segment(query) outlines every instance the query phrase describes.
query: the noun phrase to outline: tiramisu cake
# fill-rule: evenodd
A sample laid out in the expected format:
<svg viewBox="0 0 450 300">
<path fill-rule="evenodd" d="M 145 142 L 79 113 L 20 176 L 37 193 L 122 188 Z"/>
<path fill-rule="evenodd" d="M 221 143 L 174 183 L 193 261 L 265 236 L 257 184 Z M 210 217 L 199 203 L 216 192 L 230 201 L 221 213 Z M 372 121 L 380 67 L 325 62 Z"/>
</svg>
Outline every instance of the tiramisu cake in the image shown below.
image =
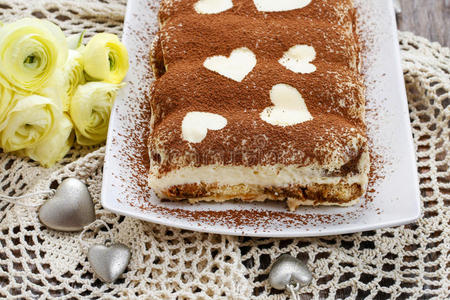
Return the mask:
<svg viewBox="0 0 450 300">
<path fill-rule="evenodd" d="M 162 0 L 159 16 L 160 30 L 153 42 L 151 53 L 151 63 L 156 78 L 151 91 L 151 131 L 149 141 L 150 163 L 149 185 L 160 198 L 173 200 L 206 201 L 222 201 L 236 199 L 246 201 L 285 200 L 292 211 L 301 205 L 352 205 L 365 193 L 368 177 L 369 159 L 364 122 L 365 102 L 363 81 L 359 71 L 359 50 L 355 27 L 353 0 Z"/>
</svg>

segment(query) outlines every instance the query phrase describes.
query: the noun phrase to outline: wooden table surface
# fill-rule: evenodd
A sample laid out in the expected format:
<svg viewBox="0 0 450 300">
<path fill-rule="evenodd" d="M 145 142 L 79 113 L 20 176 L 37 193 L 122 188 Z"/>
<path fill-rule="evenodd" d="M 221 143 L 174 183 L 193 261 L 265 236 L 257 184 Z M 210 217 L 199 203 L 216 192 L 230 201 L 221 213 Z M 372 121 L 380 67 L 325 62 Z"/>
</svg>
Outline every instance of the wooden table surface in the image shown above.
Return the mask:
<svg viewBox="0 0 450 300">
<path fill-rule="evenodd" d="M 401 30 L 406 31 L 410 31 L 418 35 L 428 38 L 429 40 L 438 42 L 444 46 L 450 47 L 450 0 L 400 0 L 402 8 L 402 12 L 397 18 L 400 31 Z"/>
</svg>

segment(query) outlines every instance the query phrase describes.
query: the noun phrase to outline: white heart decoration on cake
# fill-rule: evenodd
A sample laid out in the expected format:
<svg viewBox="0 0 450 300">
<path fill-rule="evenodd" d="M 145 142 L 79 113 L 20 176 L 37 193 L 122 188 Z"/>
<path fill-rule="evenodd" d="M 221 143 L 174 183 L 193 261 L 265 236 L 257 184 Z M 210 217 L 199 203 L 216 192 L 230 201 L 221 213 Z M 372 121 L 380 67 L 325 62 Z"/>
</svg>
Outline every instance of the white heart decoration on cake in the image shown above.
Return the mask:
<svg viewBox="0 0 450 300">
<path fill-rule="evenodd" d="M 273 86 L 270 92 L 270 98 L 274 106 L 265 108 L 260 114 L 262 120 L 270 124 L 280 126 L 289 126 L 312 120 L 313 118 L 309 112 L 302 96 L 295 87 L 285 84 L 278 84 Z"/>
<path fill-rule="evenodd" d="M 255 66 L 257 61 L 254 53 L 249 49 L 245 47 L 241 47 L 233 50 L 228 58 L 224 56 L 215 56 L 209 57 L 203 62 L 204 67 L 210 70 L 235 81 L 240 82 L 252 71 Z"/>
<path fill-rule="evenodd" d="M 265 12 L 276 12 L 293 10 L 302 8 L 310 4 L 311 0 L 253 0 L 255 5 L 258 10 L 258 11 Z"/>
<path fill-rule="evenodd" d="M 194 8 L 197 13 L 202 14 L 217 14 L 232 8 L 233 6 L 232 0 L 200 0 L 194 4 Z"/>
<path fill-rule="evenodd" d="M 282 58 L 278 62 L 286 68 L 294 72 L 303 74 L 310 73 L 316 71 L 316 66 L 310 63 L 315 59 L 316 55 L 315 49 L 311 46 L 305 45 L 295 45 L 285 52 Z"/>
<path fill-rule="evenodd" d="M 227 119 L 217 114 L 205 112 L 188 112 L 182 122 L 182 138 L 187 141 L 191 143 L 198 143 L 202 141 L 206 136 L 208 130 L 220 130 L 224 128 L 227 124 Z"/>
</svg>

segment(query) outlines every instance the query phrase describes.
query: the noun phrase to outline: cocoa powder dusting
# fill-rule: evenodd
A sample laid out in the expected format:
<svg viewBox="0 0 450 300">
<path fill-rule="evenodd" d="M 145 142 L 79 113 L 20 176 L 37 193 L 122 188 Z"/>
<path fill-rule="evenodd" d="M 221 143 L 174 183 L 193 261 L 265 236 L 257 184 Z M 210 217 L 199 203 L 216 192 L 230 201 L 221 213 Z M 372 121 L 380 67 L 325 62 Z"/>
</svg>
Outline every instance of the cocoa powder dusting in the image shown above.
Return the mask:
<svg viewBox="0 0 450 300">
<path fill-rule="evenodd" d="M 299 10 L 274 13 L 262 13 L 257 11 L 252 1 L 245 0 L 237 1 L 229 11 L 215 15 L 197 14 L 192 7 L 196 1 L 163 1 L 159 16 L 161 26 L 158 39 L 153 48 L 155 75 L 165 74 L 156 81 L 152 96 L 153 126 L 149 144 L 158 146 L 153 148 L 152 157 L 182 157 L 176 160 L 155 161 L 159 177 L 178 167 L 208 165 L 213 162 L 202 157 L 213 149 L 218 151 L 214 163 L 247 166 L 281 164 L 296 164 L 304 166 L 317 162 L 322 165 L 332 164 L 338 160 L 344 164 L 354 159 L 364 146 L 365 130 L 364 117 L 364 88 L 358 69 L 359 56 L 353 23 L 354 11 L 351 1 L 319 1 Z M 259 113 L 265 108 L 272 105 L 269 93 L 272 87 L 280 83 L 289 84 L 297 89 L 303 97 L 314 120 L 285 128 L 268 124 L 259 118 Z M 258 61 L 255 68 L 239 83 L 203 68 L 204 58 L 215 55 L 229 55 L 232 50 L 245 46 L 255 53 Z M 202 111 L 220 114 L 228 120 L 228 126 L 222 130 L 208 132 L 208 138 L 197 144 L 190 144 L 180 139 L 182 118 L 189 111 Z M 277 62 L 289 48 L 298 44 L 312 45 L 317 53 L 314 63 L 318 70 L 311 74 L 295 74 Z M 249 151 L 243 155 L 235 155 L 243 147 Z M 246 156 L 253 156 L 256 150 L 259 158 L 247 160 Z M 353 139 L 358 139 L 358 149 L 354 149 Z M 188 157 L 196 157 L 194 163 Z M 160 70 L 163 64 L 167 70 Z"/>
</svg>

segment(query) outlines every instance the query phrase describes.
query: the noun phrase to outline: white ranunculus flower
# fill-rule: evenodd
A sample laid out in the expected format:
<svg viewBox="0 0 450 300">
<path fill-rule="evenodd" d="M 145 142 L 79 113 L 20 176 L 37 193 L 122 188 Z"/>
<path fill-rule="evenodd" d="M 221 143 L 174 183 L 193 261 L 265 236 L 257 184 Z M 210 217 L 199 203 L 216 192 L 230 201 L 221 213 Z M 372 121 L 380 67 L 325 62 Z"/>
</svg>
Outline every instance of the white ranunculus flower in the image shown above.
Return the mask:
<svg viewBox="0 0 450 300">
<path fill-rule="evenodd" d="M 76 134 L 77 142 L 82 145 L 92 145 L 100 143 L 106 140 L 111 110 L 118 91 L 124 84 L 114 84 L 102 82 L 90 82 L 83 85 L 80 85 L 72 98 L 70 108 L 70 115 L 74 124 Z"/>
<path fill-rule="evenodd" d="M 82 56 L 77 50 L 69 50 L 69 55 L 67 61 L 61 69 L 56 70 L 56 71 L 46 86 L 37 92 L 39 94 L 53 99 L 59 103 L 64 111 L 69 111 L 70 101 L 78 86 L 85 83 Z"/>
<path fill-rule="evenodd" d="M 11 107 L 13 105 L 14 93 L 11 89 L 11 88 L 8 82 L 0 76 L 0 126 L 1 128 L 3 122 L 4 122 Z"/>
<path fill-rule="evenodd" d="M 70 118 L 67 114 L 63 114 L 62 118 L 58 120 L 53 128 L 45 138 L 33 146 L 24 150 L 24 154 L 38 162 L 45 167 L 50 167 L 63 158 L 68 152 L 72 146 L 74 141 L 73 126 Z"/>
<path fill-rule="evenodd" d="M 0 145 L 5 152 L 15 151 L 31 147 L 44 139 L 57 123 L 62 116 L 62 112 L 54 102 L 48 98 L 36 95 L 29 96 L 19 96 L 13 100 L 15 103 L 11 109 L 5 121 L 0 129 Z"/>
</svg>

